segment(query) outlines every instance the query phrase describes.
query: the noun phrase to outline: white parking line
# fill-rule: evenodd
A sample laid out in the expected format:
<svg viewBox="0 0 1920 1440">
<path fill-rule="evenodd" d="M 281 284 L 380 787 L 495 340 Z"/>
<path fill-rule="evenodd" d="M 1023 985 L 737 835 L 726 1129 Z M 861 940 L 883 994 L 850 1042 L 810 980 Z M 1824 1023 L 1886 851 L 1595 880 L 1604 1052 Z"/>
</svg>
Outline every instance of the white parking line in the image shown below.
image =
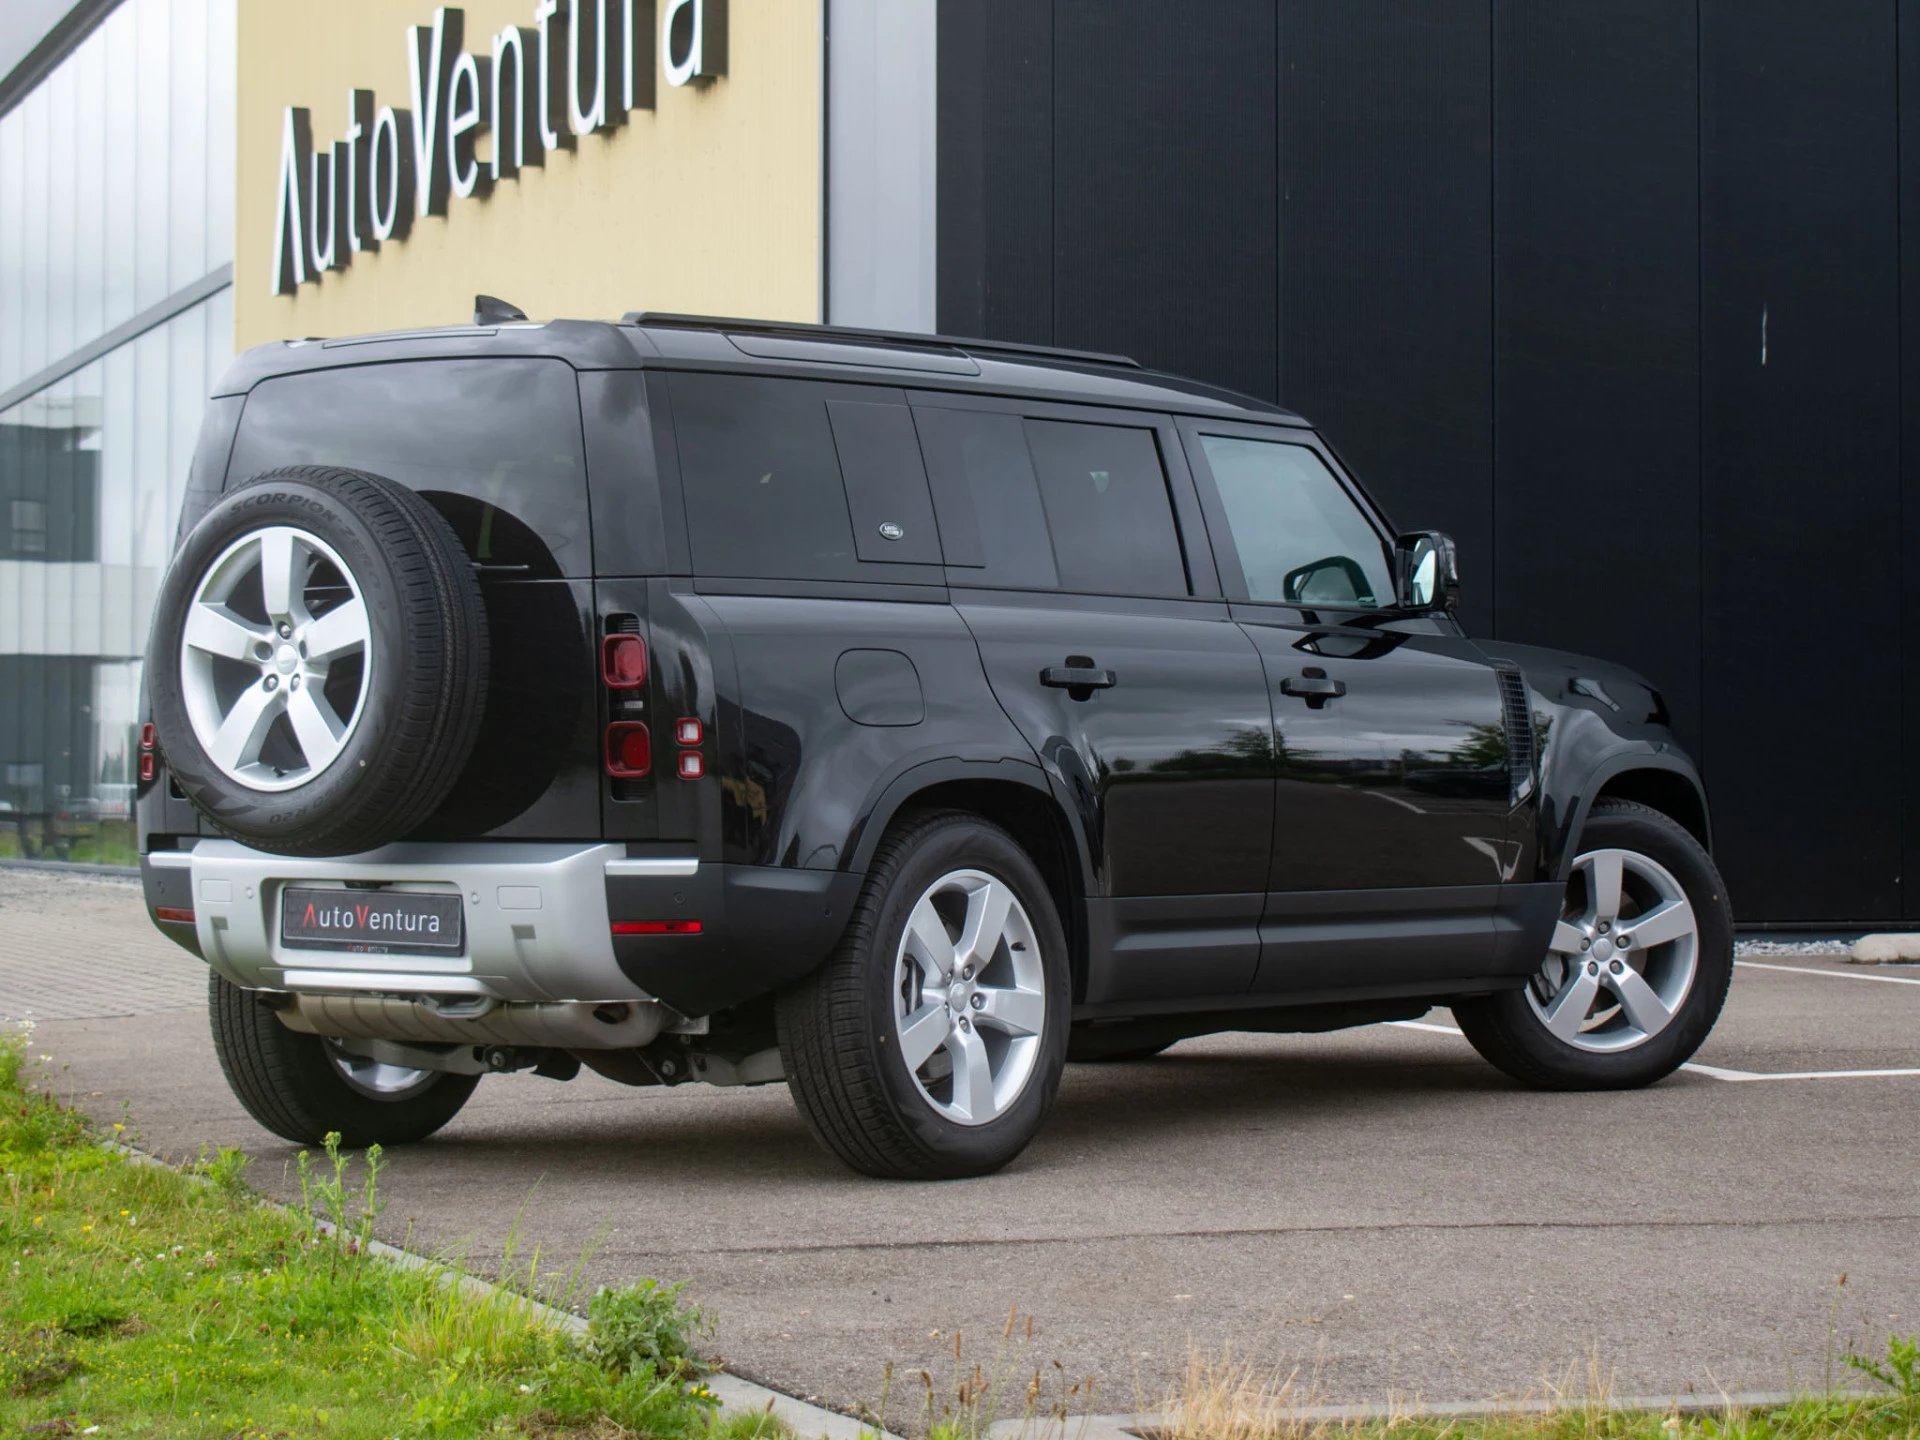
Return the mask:
<svg viewBox="0 0 1920 1440">
<path fill-rule="evenodd" d="M 1681 1069 L 1725 1082 L 1920 1077 L 1920 1068 L 1857 1069 L 1851 1070 L 1790 1072 L 1754 1072 L 1716 1067 L 1691 1062 L 1681 1065 Z M 1394 1021 L 1387 1024 L 1401 1028 L 1455 1036 L 1460 1036 L 1464 1033 L 1455 1027 L 1419 1021 Z"/>
<path fill-rule="evenodd" d="M 1920 985 L 1920 977 L 1899 976 L 1818 969 L 1800 966 L 1773 964 L 1749 960 L 1735 960 L 1735 966 L 1796 974 L 1910 985 Z"/>
<path fill-rule="evenodd" d="M 1920 1068 L 1890 1069 L 1871 1069 L 1801 1072 L 1753 1072 L 1725 1069 L 1694 1063 L 1686 1063 L 1681 1068 L 1719 1080 L 1734 1082 L 1788 1080 L 1844 1079 L 1920 1076 Z"/>
</svg>

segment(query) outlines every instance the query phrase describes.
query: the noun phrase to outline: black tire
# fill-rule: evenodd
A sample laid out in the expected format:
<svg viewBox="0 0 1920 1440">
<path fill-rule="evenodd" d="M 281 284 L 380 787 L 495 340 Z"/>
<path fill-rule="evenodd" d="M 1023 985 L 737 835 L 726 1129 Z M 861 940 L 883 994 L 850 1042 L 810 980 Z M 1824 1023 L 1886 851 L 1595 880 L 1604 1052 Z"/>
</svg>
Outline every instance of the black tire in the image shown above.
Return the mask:
<svg viewBox="0 0 1920 1440">
<path fill-rule="evenodd" d="M 449 522 L 414 492 L 378 476 L 334 467 L 298 466 L 267 472 L 226 495 L 184 540 L 161 587 L 148 652 L 147 681 L 161 749 L 173 778 L 200 812 L 225 834 L 262 850 L 291 855 L 335 855 L 363 852 L 406 835 L 422 824 L 446 798 L 470 755 L 484 710 L 489 648 L 481 590 Z M 333 547 L 363 591 L 374 657 L 356 726 L 339 756 L 315 777 L 284 791 L 257 790 L 224 773 L 208 754 L 189 719 L 181 672 L 184 625 L 197 588 L 208 569 L 237 539 L 272 525 L 295 525 Z"/>
<path fill-rule="evenodd" d="M 1658 862 L 1679 882 L 1694 913 L 1697 930 L 1696 968 L 1691 985 L 1667 1026 L 1628 1049 L 1602 1053 L 1577 1048 L 1552 1034 L 1529 1003 L 1526 991 L 1518 989 L 1456 1001 L 1452 1008 L 1462 1031 L 1483 1057 L 1511 1077 L 1531 1087 L 1548 1090 L 1605 1090 L 1643 1087 L 1671 1075 L 1696 1052 L 1718 1020 L 1733 974 L 1733 920 L 1724 885 L 1708 853 L 1683 826 L 1660 812 L 1636 803 L 1607 801 L 1595 805 L 1578 840 L 1580 852 L 1614 848 L 1636 852 Z"/>
<path fill-rule="evenodd" d="M 1096 1029 L 1091 1031 L 1076 1031 L 1069 1036 L 1067 1055 L 1068 1063 L 1101 1063 L 1116 1064 L 1140 1062 L 1157 1057 L 1177 1042 L 1172 1040 L 1145 1044 L 1128 1044 L 1124 1042 L 1104 1041 Z"/>
<path fill-rule="evenodd" d="M 877 851 L 863 891 L 839 946 L 824 966 L 779 997 L 776 1014 L 779 1043 L 789 1084 L 800 1113 L 823 1146 L 855 1169 L 876 1177 L 908 1179 L 962 1178 L 992 1173 L 1016 1157 L 1037 1132 L 1054 1097 L 1064 1063 L 1071 991 L 1065 933 L 1039 869 L 1005 829 L 970 814 L 943 811 L 914 819 L 887 836 Z M 1019 1097 L 994 1119 L 978 1125 L 958 1124 L 939 1113 L 922 1092 L 898 1050 L 892 992 L 895 959 L 910 912 L 929 885 L 960 868 L 981 871 L 1010 886 L 1031 923 L 1041 955 L 1046 1005 L 1034 1067 Z"/>
<path fill-rule="evenodd" d="M 325 1040 L 286 1028 L 259 993 L 247 991 L 214 974 L 210 977 L 209 1014 L 215 1049 L 229 1086 L 249 1114 L 265 1129 L 295 1144 L 318 1145 L 330 1131 L 338 1133 L 345 1148 L 403 1144 L 423 1139 L 446 1125 L 464 1106 L 480 1077 L 439 1072 L 418 1088 L 393 1098 L 377 1098 L 351 1085 L 328 1056 Z"/>
</svg>

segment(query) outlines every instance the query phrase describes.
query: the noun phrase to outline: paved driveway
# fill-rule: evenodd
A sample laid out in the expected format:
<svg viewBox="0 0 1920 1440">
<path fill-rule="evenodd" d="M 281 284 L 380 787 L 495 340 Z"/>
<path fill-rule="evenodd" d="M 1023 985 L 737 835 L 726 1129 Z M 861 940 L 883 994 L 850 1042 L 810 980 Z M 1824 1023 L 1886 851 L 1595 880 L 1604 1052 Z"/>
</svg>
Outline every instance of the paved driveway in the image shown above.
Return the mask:
<svg viewBox="0 0 1920 1440">
<path fill-rule="evenodd" d="M 1838 1345 L 1920 1330 L 1920 1191 L 1913 1126 L 1920 1076 L 1824 1074 L 1920 1067 L 1920 973 L 1776 958 L 1740 967 L 1727 1014 L 1693 1069 L 1646 1093 L 1544 1096 L 1519 1091 L 1479 1061 L 1437 1010 L 1420 1027 L 1384 1026 L 1320 1037 L 1228 1037 L 1188 1042 L 1144 1065 L 1071 1068 L 1045 1134 L 1007 1173 L 944 1186 L 879 1183 L 851 1176 L 812 1145 L 783 1089 L 635 1091 L 590 1078 L 564 1086 L 526 1076 L 490 1080 L 442 1137 L 393 1158 L 385 1233 L 424 1249 L 466 1245 L 483 1264 L 512 1228 L 563 1265 L 590 1248 L 589 1279 L 683 1278 L 720 1319 L 715 1346 L 740 1373 L 838 1405 L 878 1401 L 884 1364 L 948 1374 L 956 1329 L 972 1357 L 992 1358 L 1009 1306 L 1036 1317 L 1022 1360 L 1096 1376 L 1101 1410 L 1157 1401 L 1193 1346 L 1295 1366 L 1324 1401 L 1482 1400 L 1585 1377 L 1592 1359 L 1628 1395 L 1785 1388 L 1823 1379 L 1838 1276 Z M 251 1125 L 221 1083 L 199 1009 L 201 967 L 147 930 L 133 886 L 0 869 L 0 1015 L 35 1007 L 58 1087 L 107 1120 L 127 1109 L 145 1146 L 176 1157 L 231 1143 L 253 1151 L 257 1182 L 284 1193 L 293 1151 Z"/>
</svg>

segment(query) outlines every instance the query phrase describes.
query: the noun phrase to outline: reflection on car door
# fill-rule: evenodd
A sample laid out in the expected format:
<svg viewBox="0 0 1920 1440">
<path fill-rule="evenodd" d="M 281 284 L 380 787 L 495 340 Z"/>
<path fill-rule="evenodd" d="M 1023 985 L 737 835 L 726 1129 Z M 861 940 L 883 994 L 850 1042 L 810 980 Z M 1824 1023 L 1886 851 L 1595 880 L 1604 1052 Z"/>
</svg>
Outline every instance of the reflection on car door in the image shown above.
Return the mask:
<svg viewBox="0 0 1920 1440">
<path fill-rule="evenodd" d="M 1255 977 L 1272 831 L 1271 717 L 1261 662 L 1247 634 L 1230 621 L 1203 538 L 1204 530 L 1170 419 L 1073 407 L 1018 406 L 948 394 L 915 397 L 916 418 L 938 515 L 952 601 L 975 636 L 995 697 L 1041 758 L 1051 782 L 1090 840 L 1097 893 L 1089 897 L 1090 955 L 1098 957 L 1084 997 L 1089 1002 L 1244 995 Z"/>
<path fill-rule="evenodd" d="M 1275 827 L 1257 989 L 1266 992 L 1360 990 L 1491 973 L 1503 882 L 1510 879 L 1516 849 L 1508 831 L 1516 784 L 1503 692 L 1496 667 L 1445 618 L 1395 617 L 1389 537 L 1340 478 L 1330 456 L 1304 431 L 1183 421 L 1181 426 L 1234 616 L 1258 648 L 1265 666 L 1277 749 Z"/>
</svg>

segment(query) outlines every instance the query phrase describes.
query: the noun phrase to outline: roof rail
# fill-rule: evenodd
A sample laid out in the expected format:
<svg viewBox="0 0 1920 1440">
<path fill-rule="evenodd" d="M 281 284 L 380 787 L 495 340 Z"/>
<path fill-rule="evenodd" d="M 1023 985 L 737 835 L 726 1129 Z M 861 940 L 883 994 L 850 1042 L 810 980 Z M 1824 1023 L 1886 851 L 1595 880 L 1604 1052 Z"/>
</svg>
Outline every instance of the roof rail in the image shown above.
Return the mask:
<svg viewBox="0 0 1920 1440">
<path fill-rule="evenodd" d="M 1139 362 L 1129 356 L 1020 342 L 807 323 L 655 312 L 632 311 L 622 316 L 621 324 L 670 328 L 727 330 L 774 336 L 920 346 L 944 346 L 962 350 L 1078 361 L 1139 369 Z"/>
</svg>

